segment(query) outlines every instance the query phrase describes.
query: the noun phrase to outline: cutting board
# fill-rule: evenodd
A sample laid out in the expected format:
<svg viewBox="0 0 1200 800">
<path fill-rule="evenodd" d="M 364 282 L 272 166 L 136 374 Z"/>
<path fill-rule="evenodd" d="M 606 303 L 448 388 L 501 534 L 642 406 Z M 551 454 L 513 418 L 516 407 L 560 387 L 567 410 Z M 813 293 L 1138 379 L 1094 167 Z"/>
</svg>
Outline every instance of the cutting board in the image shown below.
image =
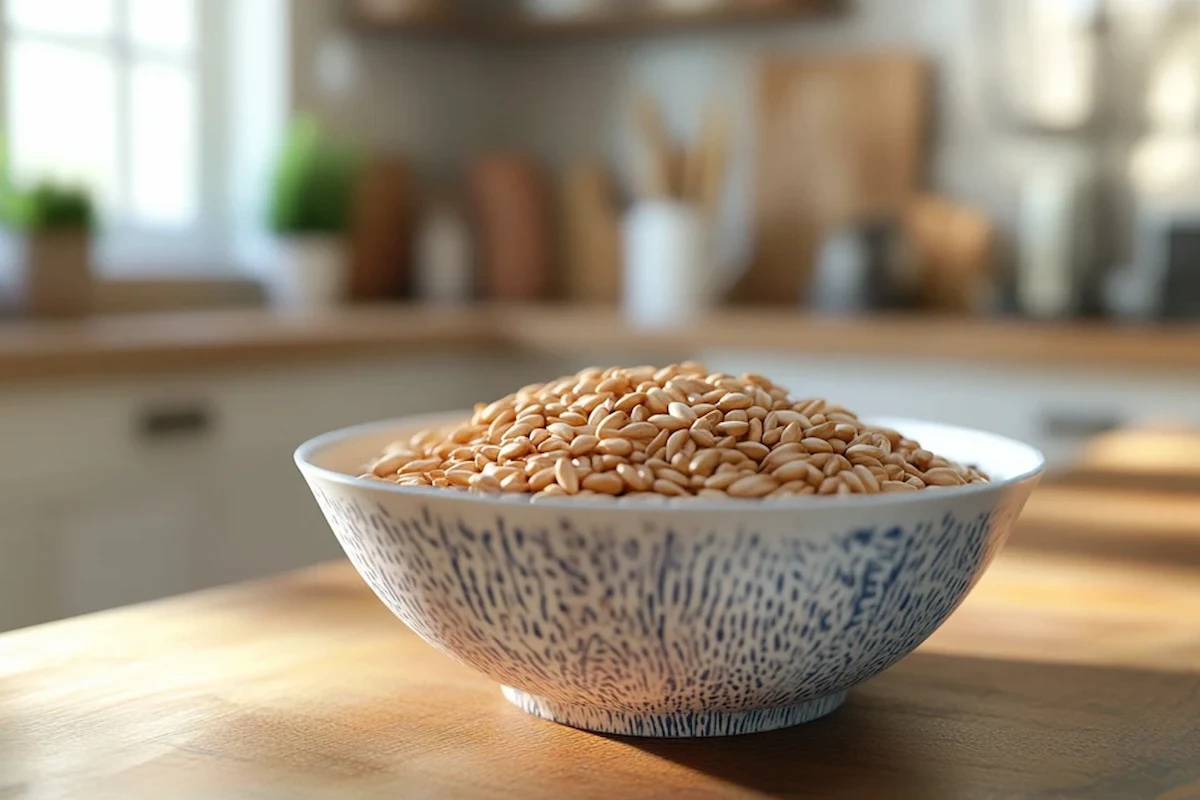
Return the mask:
<svg viewBox="0 0 1200 800">
<path fill-rule="evenodd" d="M 756 255 L 748 272 L 734 289 L 734 298 L 742 303 L 795 305 L 805 297 L 822 234 L 838 224 L 879 215 L 898 214 L 921 186 L 929 95 L 926 64 L 921 57 L 907 54 L 769 59 L 761 65 L 759 79 L 759 109 L 755 217 Z"/>
<path fill-rule="evenodd" d="M 594 305 L 614 305 L 619 299 L 621 283 L 621 267 L 620 236 L 616 192 L 610 171 L 600 163 L 578 163 L 567 168 L 562 185 L 562 210 L 564 288 L 568 299 L 576 303 Z"/>
</svg>

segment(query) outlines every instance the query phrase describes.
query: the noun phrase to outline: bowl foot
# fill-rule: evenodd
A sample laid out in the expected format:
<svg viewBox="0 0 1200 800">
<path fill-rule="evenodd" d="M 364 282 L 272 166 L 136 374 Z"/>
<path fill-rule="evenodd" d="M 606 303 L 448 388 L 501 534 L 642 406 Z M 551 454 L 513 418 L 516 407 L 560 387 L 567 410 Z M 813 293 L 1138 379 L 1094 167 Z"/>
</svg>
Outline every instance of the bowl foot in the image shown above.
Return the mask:
<svg viewBox="0 0 1200 800">
<path fill-rule="evenodd" d="M 815 720 L 832 712 L 843 704 L 847 692 L 838 692 L 797 705 L 745 711 L 680 712 L 656 714 L 613 711 L 581 705 L 561 703 L 505 686 L 503 690 L 505 698 L 529 714 L 572 727 L 595 732 L 621 735 L 663 738 L 719 737 L 762 732 L 791 726 Z"/>
</svg>

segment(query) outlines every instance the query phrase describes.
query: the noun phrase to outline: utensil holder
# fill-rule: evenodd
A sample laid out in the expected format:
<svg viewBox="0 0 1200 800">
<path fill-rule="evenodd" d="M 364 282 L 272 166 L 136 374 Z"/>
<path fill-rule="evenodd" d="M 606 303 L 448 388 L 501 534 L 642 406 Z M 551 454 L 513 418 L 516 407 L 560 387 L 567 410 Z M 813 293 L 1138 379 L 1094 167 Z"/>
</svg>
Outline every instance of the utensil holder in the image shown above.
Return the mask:
<svg viewBox="0 0 1200 800">
<path fill-rule="evenodd" d="M 711 308 L 715 295 L 710 243 L 710 230 L 706 217 L 693 205 L 663 200 L 650 200 L 637 203 L 627 214 L 623 228 L 624 270 L 624 313 L 632 323 L 645 327 L 661 327 L 695 319 Z"/>
</svg>

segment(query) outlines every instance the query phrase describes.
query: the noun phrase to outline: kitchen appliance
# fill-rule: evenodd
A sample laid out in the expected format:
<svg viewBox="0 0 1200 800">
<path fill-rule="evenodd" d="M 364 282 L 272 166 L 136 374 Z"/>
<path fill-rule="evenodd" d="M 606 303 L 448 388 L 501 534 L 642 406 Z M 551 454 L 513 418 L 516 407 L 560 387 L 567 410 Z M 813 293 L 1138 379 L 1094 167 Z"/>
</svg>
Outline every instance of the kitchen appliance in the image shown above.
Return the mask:
<svg viewBox="0 0 1200 800">
<path fill-rule="evenodd" d="M 1030 168 L 1019 186 L 1019 219 L 1018 223 L 1016 293 L 1019 310 L 1029 316 L 1039 318 L 1056 318 L 1078 314 L 1084 310 L 1087 293 L 1095 276 L 1094 225 L 1098 187 L 1092 169 L 1082 164 L 1077 168 L 1047 160 Z"/>
<path fill-rule="evenodd" d="M 1132 315 L 1170 319 L 1200 318 L 1200 201 L 1144 201 L 1138 216 L 1133 267 L 1116 285 L 1141 300 L 1140 307 L 1127 307 L 1126 311 Z"/>
<path fill-rule="evenodd" d="M 911 263 L 903 226 L 895 219 L 880 219 L 841 227 L 833 231 L 823 242 L 817 257 L 811 296 L 812 303 L 819 311 L 842 313 L 901 308 L 912 300 Z"/>
</svg>

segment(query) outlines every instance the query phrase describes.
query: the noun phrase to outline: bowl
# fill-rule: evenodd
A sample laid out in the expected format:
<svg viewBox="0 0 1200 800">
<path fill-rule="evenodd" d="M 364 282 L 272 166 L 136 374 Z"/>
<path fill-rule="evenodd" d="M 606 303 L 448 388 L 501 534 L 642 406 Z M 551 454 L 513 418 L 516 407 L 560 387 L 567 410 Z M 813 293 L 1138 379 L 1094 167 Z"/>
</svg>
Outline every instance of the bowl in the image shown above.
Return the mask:
<svg viewBox="0 0 1200 800">
<path fill-rule="evenodd" d="M 613 734 L 664 737 L 719 736 L 769 730 L 813 720 L 838 708 L 849 689 L 895 664 L 930 636 L 965 598 L 1004 542 L 1043 470 L 1044 458 L 1036 449 L 990 433 L 898 418 L 868 421 L 897 430 L 950 459 L 978 465 L 992 476 L 992 483 L 875 496 L 803 497 L 769 501 L 728 499 L 556 499 L 534 503 L 525 496 L 487 496 L 436 488 L 408 488 L 354 477 L 386 444 L 451 419 L 442 415 L 359 426 L 318 437 L 298 449 L 296 461 L 351 562 L 386 606 L 428 643 L 501 684 L 505 697 L 525 711 L 569 726 Z"/>
</svg>

